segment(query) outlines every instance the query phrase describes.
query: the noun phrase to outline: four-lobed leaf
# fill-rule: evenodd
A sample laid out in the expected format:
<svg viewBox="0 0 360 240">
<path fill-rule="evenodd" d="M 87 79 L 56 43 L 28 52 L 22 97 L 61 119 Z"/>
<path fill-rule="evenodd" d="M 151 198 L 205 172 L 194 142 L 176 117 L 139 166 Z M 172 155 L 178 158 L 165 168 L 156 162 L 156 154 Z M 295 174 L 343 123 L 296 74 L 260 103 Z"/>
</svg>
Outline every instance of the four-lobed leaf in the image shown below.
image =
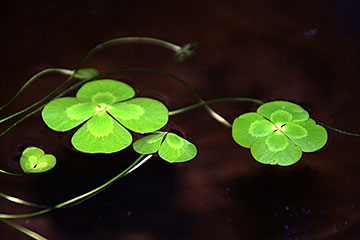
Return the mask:
<svg viewBox="0 0 360 240">
<path fill-rule="evenodd" d="M 23 171 L 27 174 L 34 173 L 40 173 L 48 171 L 54 167 L 56 163 L 56 159 L 53 155 L 49 154 L 45 154 L 45 153 L 42 149 L 35 147 L 27 147 L 23 152 L 20 159 L 20 166 Z"/>
<path fill-rule="evenodd" d="M 301 157 L 303 152 L 313 152 L 318 150 L 326 144 L 327 140 L 327 131 L 321 126 L 316 124 L 314 120 L 310 118 L 308 112 L 300 106 L 290 102 L 282 101 L 274 101 L 262 105 L 258 108 L 256 113 L 245 113 L 234 120 L 232 131 L 232 135 L 234 139 L 238 144 L 251 150 L 251 153 L 256 160 L 265 164 L 276 164 L 286 166 L 296 163 Z"/>
<path fill-rule="evenodd" d="M 75 97 L 66 97 L 53 100 L 46 105 L 42 112 L 42 117 L 47 126 L 56 131 L 66 132 L 82 124 L 83 124 L 75 133 L 71 141 L 74 147 L 81 152 L 92 153 L 108 153 L 120 151 L 130 145 L 132 141 L 132 136 L 126 128 L 139 133 L 146 133 L 155 131 L 163 127 L 168 122 L 168 110 L 165 105 L 155 99 L 145 98 L 144 97 L 134 98 L 135 92 L 133 88 L 126 84 L 118 81 L 105 79 L 88 82 L 79 89 Z"/>
<path fill-rule="evenodd" d="M 158 152 L 159 156 L 166 161 L 173 163 L 176 162 L 183 162 L 188 161 L 194 158 L 197 154 L 197 149 L 194 144 L 181 137 L 180 137 L 173 133 L 163 132 L 159 132 L 152 134 L 148 135 L 136 141 L 133 145 L 135 151 L 141 154 L 152 154 Z"/>
</svg>

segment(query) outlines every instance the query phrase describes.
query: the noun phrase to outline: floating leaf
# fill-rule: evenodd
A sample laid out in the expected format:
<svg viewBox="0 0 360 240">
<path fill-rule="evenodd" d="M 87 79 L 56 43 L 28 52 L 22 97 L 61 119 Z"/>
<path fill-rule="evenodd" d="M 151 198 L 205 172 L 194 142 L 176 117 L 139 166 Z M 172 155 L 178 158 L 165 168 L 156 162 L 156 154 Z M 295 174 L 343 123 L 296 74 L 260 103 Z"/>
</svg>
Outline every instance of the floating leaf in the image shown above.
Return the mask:
<svg viewBox="0 0 360 240">
<path fill-rule="evenodd" d="M 321 126 L 316 124 L 317 123 L 311 118 L 303 122 L 291 123 L 285 126 L 284 133 L 296 144 L 305 152 L 313 152 L 318 150 L 322 148 L 326 144 L 328 136 L 327 137 L 327 132 L 325 128 Z M 300 134 L 292 129 L 295 127 L 298 129 L 303 128 L 307 133 L 299 137 Z"/>
<path fill-rule="evenodd" d="M 123 125 L 127 128 L 135 132 L 144 133 L 152 132 L 157 130 L 166 124 L 168 120 L 168 109 L 160 102 L 156 100 L 148 98 L 136 98 L 123 102 L 118 103 L 113 105 L 109 112 L 113 116 Z"/>
<path fill-rule="evenodd" d="M 327 132 L 322 126 L 316 125 L 315 121 L 309 118 L 309 114 L 301 107 L 293 103 L 282 101 L 276 101 L 263 104 L 257 109 L 257 113 L 247 113 L 242 115 L 235 119 L 232 130 L 234 140 L 240 145 L 251 149 L 251 153 L 256 160 L 262 163 L 269 164 L 276 164 L 284 166 L 290 165 L 295 163 L 301 158 L 302 152 L 312 152 L 320 149 L 326 144 L 327 138 Z"/>
<path fill-rule="evenodd" d="M 92 102 L 96 104 L 105 104 L 110 105 L 117 102 L 129 99 L 134 97 L 135 93 L 134 89 L 128 85 L 122 82 L 106 79 L 101 80 L 92 81 L 82 86 L 78 91 L 76 95 L 77 98 L 88 102 Z"/>
<path fill-rule="evenodd" d="M 123 127 L 114 120 L 106 113 L 100 113 L 95 115 L 78 130 L 73 136 L 71 141 L 73 145 L 77 150 L 88 153 L 110 153 L 119 151 L 125 148 L 130 145 L 132 141 L 132 137 L 130 133 Z"/>
<path fill-rule="evenodd" d="M 282 166 L 286 166 L 291 165 L 297 162 L 301 158 L 302 154 L 302 150 L 282 134 L 280 132 L 279 134 L 275 133 L 271 135 L 260 139 L 254 142 L 251 146 L 251 152 L 255 159 L 260 162 L 266 164 L 277 164 Z"/>
<path fill-rule="evenodd" d="M 194 158 L 197 154 L 197 150 L 194 144 L 191 143 L 185 139 L 178 136 L 172 133 L 168 133 L 165 138 L 165 139 L 160 148 L 158 153 L 161 158 L 169 162 L 183 162 L 188 161 Z"/>
<path fill-rule="evenodd" d="M 49 154 L 45 154 L 43 150 L 39 148 L 35 147 L 29 147 L 24 150 L 20 159 L 20 164 L 21 168 L 24 172 L 28 174 L 31 173 L 39 173 L 48 171 L 54 167 L 56 163 L 56 159 L 53 155 Z"/>
<path fill-rule="evenodd" d="M 42 112 L 42 117 L 47 126 L 56 131 L 67 131 L 79 125 L 88 119 L 96 113 L 96 106 L 94 103 L 84 102 L 76 98 L 70 97 L 65 97 L 63 98 L 56 99 L 48 103 L 44 108 Z"/>
<path fill-rule="evenodd" d="M 162 132 L 161 133 L 157 133 L 146 136 L 136 141 L 133 145 L 135 151 L 141 154 L 150 154 L 154 153 L 158 151 L 159 156 L 163 159 L 169 162 L 183 162 L 188 161 L 192 159 L 196 156 L 197 152 L 196 146 L 185 139 L 172 133 Z"/>
<path fill-rule="evenodd" d="M 135 142 L 133 145 L 134 150 L 139 153 L 142 154 L 150 154 L 154 153 L 158 151 L 162 143 L 163 139 L 167 133 L 165 132 L 161 132 L 163 133 L 159 133 L 151 134 L 147 136 L 143 137 Z"/>
<path fill-rule="evenodd" d="M 282 101 L 272 101 L 274 102 L 269 102 L 262 105 L 257 109 L 257 112 L 271 121 L 275 124 L 282 123 L 295 122 L 308 120 L 309 116 L 308 112 L 298 105 L 290 102 Z"/>
<path fill-rule="evenodd" d="M 131 87 L 124 83 L 107 79 L 94 81 L 84 84 L 78 91 L 75 97 L 67 97 L 56 99 L 47 104 L 42 112 L 42 116 L 45 123 L 52 129 L 58 131 L 68 131 L 84 123 L 82 127 L 74 134 L 71 141 L 74 147 L 80 151 L 90 153 L 109 153 L 119 151 L 130 145 L 132 141 L 132 136 L 124 127 L 134 131 L 143 133 L 156 131 L 165 125 L 168 120 L 168 110 L 165 105 L 156 100 L 148 98 L 139 98 L 129 99 L 134 96 L 135 92 Z"/>
<path fill-rule="evenodd" d="M 260 114 L 256 113 L 246 113 L 236 118 L 233 124 L 232 131 L 232 135 L 235 141 L 240 145 L 244 147 L 249 148 L 254 141 L 260 138 L 269 135 L 274 131 L 270 128 L 273 124 L 267 120 L 263 118 Z"/>
</svg>

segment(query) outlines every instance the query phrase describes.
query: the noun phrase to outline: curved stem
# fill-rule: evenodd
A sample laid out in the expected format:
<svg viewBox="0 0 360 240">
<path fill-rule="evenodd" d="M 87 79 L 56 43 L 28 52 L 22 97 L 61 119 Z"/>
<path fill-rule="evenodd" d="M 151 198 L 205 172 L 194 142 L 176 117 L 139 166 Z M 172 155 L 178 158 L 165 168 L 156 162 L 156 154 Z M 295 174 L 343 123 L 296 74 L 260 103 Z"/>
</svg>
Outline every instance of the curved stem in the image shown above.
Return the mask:
<svg viewBox="0 0 360 240">
<path fill-rule="evenodd" d="M 140 155 L 130 166 L 120 173 L 102 185 L 86 193 L 56 205 L 42 210 L 30 213 L 24 214 L 0 214 L 0 219 L 13 219 L 31 217 L 40 215 L 53 211 L 53 210 L 62 208 L 67 207 L 71 205 L 74 205 L 76 202 L 88 199 L 94 196 L 105 189 L 118 180 L 130 173 L 136 169 L 152 157 L 152 155 L 149 155 L 144 158 L 144 155 Z"/>
<path fill-rule="evenodd" d="M 47 95 L 33 104 L 11 115 L 0 120 L 0 123 L 4 122 L 27 111 L 32 108 L 37 106 L 42 102 L 49 98 L 50 97 L 63 87 L 69 82 L 73 79 L 73 75 L 74 71 L 65 69 L 56 69 L 56 71 L 51 71 L 61 73 L 65 75 L 69 75 L 69 77 L 61 84 Z M 15 96 L 6 104 L 2 107 L 6 106 L 18 96 L 31 82 L 29 82 L 31 79 L 28 82 L 23 85 L 23 86 Z M 49 73 L 50 72 L 45 72 L 45 74 Z M 36 78 L 32 80 L 32 81 L 36 79 Z M 39 77 L 38 75 L 37 79 Z"/>
<path fill-rule="evenodd" d="M 180 109 L 169 112 L 169 116 L 171 116 L 186 112 L 187 111 L 200 107 L 208 104 L 220 102 L 231 101 L 247 102 L 251 102 L 259 104 L 263 104 L 264 102 L 260 100 L 251 98 L 219 98 L 221 99 L 216 99 L 205 101 L 200 102 L 196 104 L 191 105 Z M 231 127 L 231 125 L 229 122 L 229 127 Z"/>
<path fill-rule="evenodd" d="M 360 137 L 360 134 L 358 133 L 353 133 L 341 130 L 330 126 L 315 119 L 314 119 L 318 124 L 323 126 L 324 127 L 336 132 L 346 135 L 357 137 Z"/>
<path fill-rule="evenodd" d="M 0 169 L 0 173 L 1 173 L 13 176 L 23 176 L 26 174 L 20 173 L 14 173 L 10 172 Z"/>
<path fill-rule="evenodd" d="M 58 73 L 70 76 L 71 75 L 73 74 L 73 71 L 65 69 L 55 68 L 50 68 L 41 71 L 30 78 L 18 91 L 7 103 L 0 107 L 0 111 L 6 107 L 14 101 L 29 85 L 37 79 L 50 73 Z"/>
<path fill-rule="evenodd" d="M 202 106 L 204 106 L 207 111 L 210 115 L 212 117 L 219 122 L 228 127 L 231 127 L 231 125 L 227 120 L 217 113 L 204 102 L 204 101 L 194 89 L 182 79 L 172 74 L 166 72 L 153 69 L 143 68 L 129 68 L 129 69 L 114 71 L 107 73 L 98 75 L 100 76 L 104 76 L 117 73 L 126 72 L 147 72 L 160 74 L 165 76 L 180 83 L 185 86 L 190 93 L 196 98 L 196 100 L 203 104 Z"/>
<path fill-rule="evenodd" d="M 32 231 L 31 230 L 24 227 L 13 222 L 13 221 L 2 219 L 0 219 L 3 222 L 14 228 L 19 231 L 32 238 L 38 240 L 48 240 L 37 233 Z"/>
<path fill-rule="evenodd" d="M 134 43 L 142 43 L 155 45 L 163 47 L 175 52 L 175 53 L 179 52 L 182 48 L 179 46 L 169 42 L 162 40 L 154 38 L 144 37 L 120 37 L 122 38 L 118 38 L 107 41 L 100 44 L 91 49 L 81 62 L 78 68 L 80 68 L 84 65 L 87 60 L 97 52 L 105 48 L 105 47 L 117 45 L 121 44 Z"/>
<path fill-rule="evenodd" d="M 11 196 L 4 193 L 0 192 L 0 197 L 4 198 L 5 199 L 14 203 L 23 205 L 36 208 L 47 208 L 50 206 L 47 206 L 35 203 L 30 202 L 20 199 L 16 197 Z"/>
</svg>

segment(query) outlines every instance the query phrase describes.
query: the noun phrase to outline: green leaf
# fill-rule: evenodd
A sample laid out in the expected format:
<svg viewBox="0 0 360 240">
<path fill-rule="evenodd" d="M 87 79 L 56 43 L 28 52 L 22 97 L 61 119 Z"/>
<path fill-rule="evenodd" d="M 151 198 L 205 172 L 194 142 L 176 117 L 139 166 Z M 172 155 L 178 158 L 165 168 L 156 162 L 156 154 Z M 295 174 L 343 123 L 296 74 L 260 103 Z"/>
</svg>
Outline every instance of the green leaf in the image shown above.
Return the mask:
<svg viewBox="0 0 360 240">
<path fill-rule="evenodd" d="M 119 151 L 125 148 L 130 145 L 132 141 L 132 137 L 130 133 L 105 112 L 98 112 L 75 133 L 71 140 L 74 147 L 78 150 L 82 152 L 91 153 L 110 153 Z"/>
<path fill-rule="evenodd" d="M 54 167 L 56 163 L 56 159 L 53 155 L 49 154 L 45 154 L 44 151 L 39 148 L 35 147 L 29 147 L 24 150 L 20 159 L 20 166 L 23 171 L 28 174 L 31 173 L 40 173 L 48 171 Z"/>
<path fill-rule="evenodd" d="M 163 133 L 157 133 L 153 134 L 143 137 L 135 142 L 133 145 L 133 147 L 136 152 L 140 154 L 150 154 L 154 153 L 158 151 L 161 145 L 163 139 L 167 133 L 165 132 L 161 132 Z"/>
<path fill-rule="evenodd" d="M 123 125 L 127 128 L 135 132 L 142 133 L 152 132 L 158 130 L 166 124 L 168 120 L 168 110 L 164 104 L 156 100 L 148 98 L 135 98 L 127 101 L 114 104 L 108 112 L 115 118 Z"/>
<path fill-rule="evenodd" d="M 169 162 L 183 162 L 188 161 L 192 159 L 196 156 L 197 152 L 196 146 L 185 139 L 178 136 L 172 133 L 168 133 L 165 138 L 158 152 L 159 156 L 163 159 Z"/>
<path fill-rule="evenodd" d="M 251 152 L 254 158 L 258 161 L 265 164 L 273 164 L 271 165 L 277 164 L 282 166 L 286 166 L 291 165 L 297 162 L 301 158 L 302 152 L 300 148 L 287 138 L 284 134 L 279 131 L 277 131 L 272 134 L 266 137 L 256 140 L 251 146 Z"/>
<path fill-rule="evenodd" d="M 296 144 L 305 152 L 313 152 L 318 150 L 322 148 L 326 144 L 328 136 L 327 137 L 327 132 L 325 128 L 321 126 L 316 124 L 316 122 L 311 118 L 303 122 L 290 123 L 285 126 L 284 133 Z"/>
<path fill-rule="evenodd" d="M 88 119 L 96 113 L 96 104 L 81 101 L 73 97 L 65 97 L 63 98 L 55 99 L 47 104 L 42 111 L 42 117 L 47 126 L 56 131 L 67 131 L 79 125 Z"/>
<path fill-rule="evenodd" d="M 232 135 L 235 142 L 244 147 L 250 148 L 251 144 L 258 139 L 266 136 L 271 134 L 274 130 L 271 128 L 273 124 L 267 120 L 257 113 L 245 113 L 234 120 L 232 128 Z"/>
<path fill-rule="evenodd" d="M 129 99 L 134 97 L 135 93 L 134 89 L 128 85 L 122 82 L 111 80 L 105 79 L 107 80 L 98 80 L 89 82 L 83 85 L 78 91 L 76 95 L 77 98 L 84 101 L 92 102 L 96 104 L 105 104 L 110 105 L 117 102 Z"/>
<path fill-rule="evenodd" d="M 75 78 L 82 80 L 90 80 L 96 78 L 97 75 L 98 77 L 98 73 L 97 69 L 91 68 L 84 68 L 77 70 L 74 75 Z"/>
<path fill-rule="evenodd" d="M 298 105 L 290 102 L 282 101 L 272 101 L 274 102 L 269 102 L 262 105 L 257 109 L 257 112 L 263 116 L 267 118 L 275 124 L 280 124 L 278 123 L 284 124 L 290 122 L 296 122 L 308 120 L 309 116 L 308 112 Z"/>
</svg>

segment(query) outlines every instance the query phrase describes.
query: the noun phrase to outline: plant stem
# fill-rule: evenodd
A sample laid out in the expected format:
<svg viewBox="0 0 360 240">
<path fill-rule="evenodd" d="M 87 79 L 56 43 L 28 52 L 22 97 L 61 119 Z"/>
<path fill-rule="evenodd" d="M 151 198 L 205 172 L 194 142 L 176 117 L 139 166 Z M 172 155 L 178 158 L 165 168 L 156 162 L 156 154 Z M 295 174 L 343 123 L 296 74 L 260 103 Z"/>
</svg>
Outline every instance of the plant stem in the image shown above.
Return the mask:
<svg viewBox="0 0 360 240">
<path fill-rule="evenodd" d="M 40 208 L 47 208 L 50 206 L 47 206 L 35 203 L 30 202 L 20 199 L 16 197 L 11 196 L 4 193 L 0 192 L 0 197 L 1 197 L 5 199 L 14 203 L 23 205 L 31 207 Z"/>
<path fill-rule="evenodd" d="M 64 74 L 69 76 L 64 82 L 51 92 L 47 95 L 38 101 L 31 105 L 11 115 L 0 120 L 0 123 L 4 122 L 18 115 L 23 113 L 36 106 L 50 97 L 54 94 L 69 82 L 73 79 L 73 75 L 74 71 L 65 69 L 47 69 L 35 75 L 25 83 L 14 97 L 7 103 L 3 106 L 1 107 L 3 108 L 5 107 L 13 101 L 30 83 L 41 76 L 42 76 L 51 72 L 55 72 Z"/>
<path fill-rule="evenodd" d="M 1 173 L 13 176 L 23 176 L 26 174 L 20 173 L 13 173 L 0 169 L 0 173 Z"/>
<path fill-rule="evenodd" d="M 30 213 L 24 214 L 0 214 L 0 219 L 13 219 L 31 217 L 40 215 L 53 211 L 53 210 L 63 208 L 72 205 L 77 202 L 89 199 L 89 198 L 94 196 L 102 191 L 118 180 L 130 173 L 136 169 L 143 164 L 153 156 L 151 155 L 147 155 L 144 159 L 144 155 L 140 155 L 130 166 L 120 173 L 102 185 L 86 193 L 56 205 L 42 210 Z"/>
<path fill-rule="evenodd" d="M 1 219 L 0 220 L 14 228 L 28 236 L 34 239 L 39 240 L 48 240 L 37 233 L 30 230 L 9 220 Z"/>
<path fill-rule="evenodd" d="M 169 115 L 172 116 L 183 113 L 190 110 L 203 106 L 208 104 L 220 102 L 231 101 L 247 102 L 251 102 L 259 104 L 263 104 L 264 102 L 260 100 L 251 98 L 219 98 L 221 99 L 216 99 L 205 101 L 185 107 L 180 109 L 169 112 Z"/>
<path fill-rule="evenodd" d="M 231 125 L 227 120 L 217 113 L 204 102 L 204 101 L 194 89 L 182 79 L 172 74 L 166 72 L 153 69 L 143 68 L 130 68 L 128 69 L 120 70 L 102 74 L 98 75 L 101 76 L 105 76 L 117 73 L 128 72 L 147 72 L 160 74 L 165 76 L 180 83 L 185 86 L 190 93 L 196 98 L 196 100 L 203 104 L 202 106 L 204 106 L 207 111 L 210 115 L 212 117 L 219 122 L 223 124 L 228 127 L 231 127 Z"/>
<path fill-rule="evenodd" d="M 360 134 L 358 133 L 353 133 L 341 130 L 330 126 L 315 119 L 314 119 L 318 124 L 323 126 L 324 127 L 334 131 L 342 134 L 356 137 L 360 137 Z"/>
<path fill-rule="evenodd" d="M 175 52 L 175 53 L 179 52 L 182 48 L 179 46 L 169 42 L 162 40 L 154 38 L 144 37 L 120 37 L 122 38 L 118 38 L 107 41 L 100 44 L 91 49 L 81 62 L 78 68 L 80 68 L 84 65 L 87 60 L 97 52 L 105 48 L 105 47 L 123 44 L 132 43 L 142 43 L 155 45 L 163 47 Z"/>
<path fill-rule="evenodd" d="M 0 107 L 0 111 L 6 107 L 14 101 L 28 86 L 29 85 L 37 79 L 50 73 L 58 73 L 70 76 L 71 75 L 73 74 L 73 71 L 65 69 L 55 68 L 50 68 L 48 69 L 42 70 L 42 71 L 36 74 L 29 79 L 7 103 Z"/>
</svg>

